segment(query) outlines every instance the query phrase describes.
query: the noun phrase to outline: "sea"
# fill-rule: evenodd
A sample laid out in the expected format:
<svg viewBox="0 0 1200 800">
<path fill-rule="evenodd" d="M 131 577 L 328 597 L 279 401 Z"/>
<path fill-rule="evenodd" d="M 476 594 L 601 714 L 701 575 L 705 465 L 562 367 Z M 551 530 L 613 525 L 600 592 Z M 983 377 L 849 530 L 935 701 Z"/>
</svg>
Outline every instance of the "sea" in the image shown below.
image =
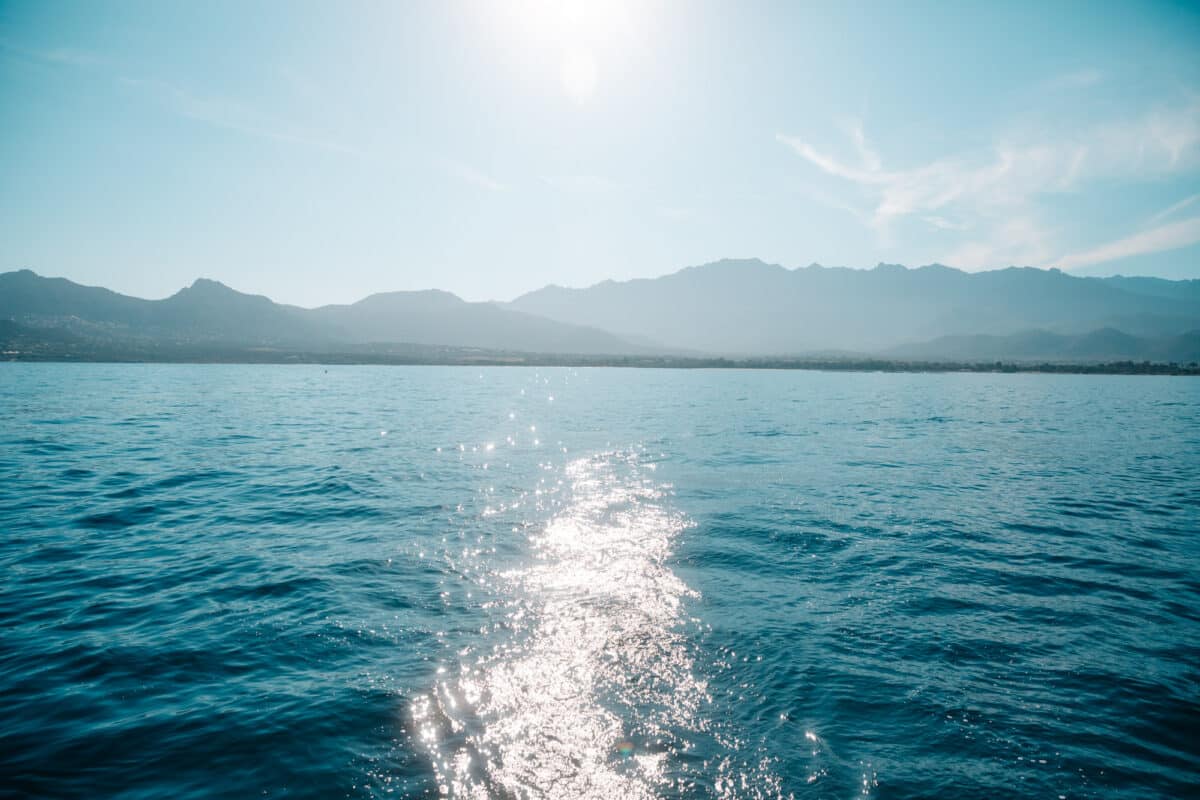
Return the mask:
<svg viewBox="0 0 1200 800">
<path fill-rule="evenodd" d="M 48 798 L 728 798 L 1178 798 L 1200 794 L 1200 380 L 1186 377 L 1013 374 L 624 369 L 0 363 L 0 796 Z"/>
</svg>

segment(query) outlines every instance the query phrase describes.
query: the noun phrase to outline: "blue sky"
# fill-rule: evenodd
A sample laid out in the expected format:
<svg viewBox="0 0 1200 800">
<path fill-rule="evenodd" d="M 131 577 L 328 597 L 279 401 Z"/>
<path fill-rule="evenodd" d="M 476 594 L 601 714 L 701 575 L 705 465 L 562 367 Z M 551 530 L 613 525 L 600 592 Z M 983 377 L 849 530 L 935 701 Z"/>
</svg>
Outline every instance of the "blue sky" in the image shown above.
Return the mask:
<svg viewBox="0 0 1200 800">
<path fill-rule="evenodd" d="M 649 277 L 724 257 L 755 257 L 789 266 L 945 263 L 971 270 L 1015 265 L 1054 266 L 1081 273 L 1200 277 L 1200 7 L 1186 3 L 589 3 L 531 0 L 509 3 L 0 2 L 0 271 L 24 267 L 145 297 L 164 297 L 201 275 L 302 306 L 351 301 L 378 290 L 444 288 L 470 299 L 507 299 L 550 282 L 578 287 L 609 278 Z"/>
</svg>

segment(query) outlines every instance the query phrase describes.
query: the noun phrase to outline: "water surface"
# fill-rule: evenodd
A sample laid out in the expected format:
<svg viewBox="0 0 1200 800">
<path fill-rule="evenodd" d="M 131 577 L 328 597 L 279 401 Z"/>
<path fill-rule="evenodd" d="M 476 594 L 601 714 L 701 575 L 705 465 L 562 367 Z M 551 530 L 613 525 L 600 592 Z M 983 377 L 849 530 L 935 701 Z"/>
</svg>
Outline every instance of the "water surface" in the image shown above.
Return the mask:
<svg viewBox="0 0 1200 800">
<path fill-rule="evenodd" d="M 1192 793 L 1200 765 L 1200 382 L 1186 378 L 1024 375 L 530 369 L 1 364 L 0 369 L 0 620 L 0 794 L 57 797 L 512 797 L 519 798 L 1178 797 Z"/>
</svg>

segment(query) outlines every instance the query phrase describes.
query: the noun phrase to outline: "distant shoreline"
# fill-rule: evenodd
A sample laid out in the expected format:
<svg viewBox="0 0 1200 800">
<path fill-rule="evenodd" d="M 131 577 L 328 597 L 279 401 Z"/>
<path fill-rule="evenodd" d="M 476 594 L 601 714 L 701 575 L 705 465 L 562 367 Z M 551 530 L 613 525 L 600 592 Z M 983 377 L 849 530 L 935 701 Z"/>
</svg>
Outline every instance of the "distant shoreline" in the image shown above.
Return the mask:
<svg viewBox="0 0 1200 800">
<path fill-rule="evenodd" d="M 1200 376 L 1200 364 L 1189 364 L 1119 361 L 1088 363 L 993 361 L 986 362 L 906 361 L 889 359 L 752 358 L 637 356 L 587 356 L 491 353 L 447 355 L 441 357 L 392 354 L 286 352 L 271 350 L 252 350 L 233 353 L 152 357 L 94 357 L 11 352 L 0 354 L 0 360 L 12 363 L 179 364 L 316 365 L 336 366 L 595 367 L 649 369 L 697 369 L 794 370 L 842 372 L 946 373 L 950 372 Z"/>
</svg>

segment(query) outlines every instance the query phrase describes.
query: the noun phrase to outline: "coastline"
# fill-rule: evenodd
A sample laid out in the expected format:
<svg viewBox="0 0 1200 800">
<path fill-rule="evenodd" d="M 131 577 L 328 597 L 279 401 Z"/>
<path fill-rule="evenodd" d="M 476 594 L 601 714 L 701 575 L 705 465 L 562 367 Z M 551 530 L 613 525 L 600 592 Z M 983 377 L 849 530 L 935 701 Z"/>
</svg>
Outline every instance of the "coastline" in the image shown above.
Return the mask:
<svg viewBox="0 0 1200 800">
<path fill-rule="evenodd" d="M 447 348 L 431 348 L 408 352 L 328 352 L 261 348 L 231 348 L 199 350 L 184 349 L 151 353 L 41 353 L 34 351 L 8 351 L 0 354 L 0 361 L 16 363 L 210 364 L 368 366 L 432 366 L 605 367 L 647 369 L 790 370 L 841 372 L 946 373 L 950 372 L 1200 376 L 1200 364 L 1122 361 L 1091 362 L 957 361 L 916 361 L 863 357 L 827 358 L 803 357 L 595 356 L 591 355 L 515 353 Z"/>
</svg>

